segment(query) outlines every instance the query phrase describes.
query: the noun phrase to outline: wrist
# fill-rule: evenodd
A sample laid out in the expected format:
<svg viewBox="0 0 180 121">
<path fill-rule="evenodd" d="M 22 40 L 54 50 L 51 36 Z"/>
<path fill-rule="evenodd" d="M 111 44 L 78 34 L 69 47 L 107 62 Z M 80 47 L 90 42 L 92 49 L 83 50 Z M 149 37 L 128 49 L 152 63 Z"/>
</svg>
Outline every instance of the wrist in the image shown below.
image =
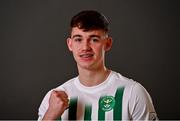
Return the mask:
<svg viewBox="0 0 180 121">
<path fill-rule="evenodd" d="M 54 121 L 60 117 L 62 115 L 48 109 L 45 114 L 43 118 L 43 120 Z"/>
</svg>

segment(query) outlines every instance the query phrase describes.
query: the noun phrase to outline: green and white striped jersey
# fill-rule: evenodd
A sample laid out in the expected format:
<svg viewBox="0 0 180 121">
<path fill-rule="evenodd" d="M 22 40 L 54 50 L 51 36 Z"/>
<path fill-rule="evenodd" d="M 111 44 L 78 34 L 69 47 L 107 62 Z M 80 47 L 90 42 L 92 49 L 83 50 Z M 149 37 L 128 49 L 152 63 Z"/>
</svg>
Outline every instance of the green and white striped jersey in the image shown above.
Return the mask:
<svg viewBox="0 0 180 121">
<path fill-rule="evenodd" d="M 54 89 L 57 90 L 63 90 L 67 93 L 70 100 L 69 108 L 59 117 L 59 119 L 64 120 L 153 120 L 157 119 L 157 116 L 153 106 L 151 98 L 146 90 L 139 83 L 127 78 L 116 72 L 112 71 L 111 72 L 107 78 L 104 82 L 96 86 L 91 87 L 87 87 L 81 84 L 78 78 L 79 77 L 76 77 L 68 81 L 62 85 Z M 48 101 L 49 101 L 50 94 L 52 90 L 47 93 L 42 102 L 39 108 L 39 116 L 38 120 L 41 120 L 47 110 L 49 105 Z"/>
</svg>

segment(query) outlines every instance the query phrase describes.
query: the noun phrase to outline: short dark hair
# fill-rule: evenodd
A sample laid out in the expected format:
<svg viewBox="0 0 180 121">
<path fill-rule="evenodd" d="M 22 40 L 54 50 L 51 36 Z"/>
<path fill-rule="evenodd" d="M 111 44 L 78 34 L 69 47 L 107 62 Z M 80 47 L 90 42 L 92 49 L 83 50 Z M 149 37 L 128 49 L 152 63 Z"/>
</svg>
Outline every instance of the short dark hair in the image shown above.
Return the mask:
<svg viewBox="0 0 180 121">
<path fill-rule="evenodd" d="M 101 13 L 98 12 L 94 10 L 86 10 L 79 12 L 79 13 L 72 17 L 70 25 L 72 27 L 70 28 L 77 27 L 80 29 L 84 29 L 82 30 L 86 31 L 98 29 L 105 30 L 103 31 L 108 32 L 109 28 L 109 26 L 108 28 L 109 23 L 108 19 Z"/>
</svg>

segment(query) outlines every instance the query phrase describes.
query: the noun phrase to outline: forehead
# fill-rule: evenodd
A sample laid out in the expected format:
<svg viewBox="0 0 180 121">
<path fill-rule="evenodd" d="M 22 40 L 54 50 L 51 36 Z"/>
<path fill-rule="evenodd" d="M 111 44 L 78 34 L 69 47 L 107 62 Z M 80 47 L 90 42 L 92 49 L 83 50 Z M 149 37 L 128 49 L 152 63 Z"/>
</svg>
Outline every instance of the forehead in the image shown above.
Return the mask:
<svg viewBox="0 0 180 121">
<path fill-rule="evenodd" d="M 71 36 L 77 35 L 81 35 L 82 37 L 85 36 L 89 36 L 94 35 L 103 36 L 107 35 L 105 33 L 105 31 L 99 29 L 97 30 L 93 30 L 85 31 L 82 29 L 77 28 L 79 27 L 73 27 L 71 31 Z"/>
</svg>

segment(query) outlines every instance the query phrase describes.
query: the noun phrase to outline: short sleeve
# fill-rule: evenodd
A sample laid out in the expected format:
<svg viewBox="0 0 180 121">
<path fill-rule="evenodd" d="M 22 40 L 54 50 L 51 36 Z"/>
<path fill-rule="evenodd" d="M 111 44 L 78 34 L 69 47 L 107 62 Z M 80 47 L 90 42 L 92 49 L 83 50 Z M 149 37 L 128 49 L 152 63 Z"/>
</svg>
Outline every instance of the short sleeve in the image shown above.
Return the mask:
<svg viewBox="0 0 180 121">
<path fill-rule="evenodd" d="M 45 96 L 40 105 L 38 113 L 38 121 L 41 121 L 43 118 L 49 106 L 49 98 L 52 91 L 51 89 Z"/>
<path fill-rule="evenodd" d="M 56 88 L 49 91 L 45 96 L 40 105 L 38 113 L 38 121 L 41 121 L 43 118 L 49 106 L 49 99 L 52 91 L 54 90 L 61 91 L 59 90 L 64 91 L 66 90 L 62 87 L 64 86 L 60 86 Z"/>
<path fill-rule="evenodd" d="M 149 94 L 146 90 L 141 84 L 137 83 L 133 86 L 131 93 L 129 104 L 130 112 L 132 120 L 156 120 L 158 119 L 153 105 L 152 100 Z"/>
</svg>

